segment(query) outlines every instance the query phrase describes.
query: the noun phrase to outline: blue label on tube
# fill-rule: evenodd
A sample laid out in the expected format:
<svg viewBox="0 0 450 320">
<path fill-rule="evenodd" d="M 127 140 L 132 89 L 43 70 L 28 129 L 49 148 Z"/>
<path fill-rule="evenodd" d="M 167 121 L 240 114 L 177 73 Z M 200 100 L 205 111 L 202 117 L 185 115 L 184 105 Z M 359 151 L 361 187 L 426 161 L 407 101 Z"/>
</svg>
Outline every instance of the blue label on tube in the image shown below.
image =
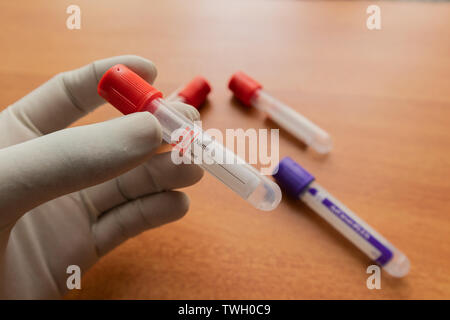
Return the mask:
<svg viewBox="0 0 450 320">
<path fill-rule="evenodd" d="M 321 202 L 327 209 L 348 226 L 366 241 L 369 243 L 380 252 L 380 256 L 377 258 L 376 262 L 383 266 L 391 259 L 393 255 L 391 251 L 384 245 L 374 236 L 362 226 L 353 219 L 334 203 L 329 199 L 326 196 Z M 317 194 L 317 189 L 312 188 L 307 191 L 314 196 Z"/>
</svg>

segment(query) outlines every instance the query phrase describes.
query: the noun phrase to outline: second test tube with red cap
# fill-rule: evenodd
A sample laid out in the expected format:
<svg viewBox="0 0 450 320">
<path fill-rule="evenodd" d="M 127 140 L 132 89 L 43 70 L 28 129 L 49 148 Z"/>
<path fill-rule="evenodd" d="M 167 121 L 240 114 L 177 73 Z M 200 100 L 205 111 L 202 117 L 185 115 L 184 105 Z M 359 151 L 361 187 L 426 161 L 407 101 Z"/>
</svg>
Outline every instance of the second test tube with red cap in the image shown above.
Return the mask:
<svg viewBox="0 0 450 320">
<path fill-rule="evenodd" d="M 211 87 L 206 79 L 200 76 L 197 76 L 194 78 L 183 87 L 176 90 L 165 99 L 168 101 L 178 101 L 186 103 L 193 106 L 197 109 L 199 109 L 206 99 L 208 95 L 211 91 Z"/>
<path fill-rule="evenodd" d="M 267 114 L 271 119 L 291 134 L 312 148 L 319 153 L 324 154 L 328 153 L 332 147 L 332 142 L 329 134 L 308 119 L 297 112 L 290 107 L 275 98 L 262 89 L 262 85 L 244 73 L 242 72 L 236 72 L 229 81 L 229 89 L 234 93 L 235 97 L 241 101 L 245 106 L 252 106 Z"/>
</svg>

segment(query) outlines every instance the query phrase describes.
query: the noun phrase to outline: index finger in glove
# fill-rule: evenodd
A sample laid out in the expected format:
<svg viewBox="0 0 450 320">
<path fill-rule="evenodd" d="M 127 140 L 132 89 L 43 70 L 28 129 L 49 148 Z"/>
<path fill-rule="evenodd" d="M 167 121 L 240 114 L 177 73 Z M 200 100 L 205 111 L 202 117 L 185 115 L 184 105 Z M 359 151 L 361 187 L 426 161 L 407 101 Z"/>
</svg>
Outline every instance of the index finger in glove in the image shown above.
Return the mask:
<svg viewBox="0 0 450 320">
<path fill-rule="evenodd" d="M 46 134 L 62 129 L 66 127 L 76 120 L 105 102 L 97 93 L 97 85 L 103 74 L 112 66 L 119 63 L 124 64 L 137 73 L 146 80 L 152 84 L 157 74 L 156 68 L 152 62 L 139 56 L 131 55 L 124 55 L 95 61 L 78 69 L 61 73 L 57 75 L 12 105 L 10 110 L 23 124 L 31 129 L 38 135 Z"/>
</svg>

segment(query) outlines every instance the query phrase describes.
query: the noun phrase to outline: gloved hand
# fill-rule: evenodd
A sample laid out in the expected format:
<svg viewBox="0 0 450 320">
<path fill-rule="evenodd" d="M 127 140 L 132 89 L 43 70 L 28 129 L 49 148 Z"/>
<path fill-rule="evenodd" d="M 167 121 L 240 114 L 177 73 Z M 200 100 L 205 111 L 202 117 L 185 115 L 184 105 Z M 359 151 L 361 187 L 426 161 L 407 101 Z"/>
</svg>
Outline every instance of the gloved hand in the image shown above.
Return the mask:
<svg viewBox="0 0 450 320">
<path fill-rule="evenodd" d="M 120 56 L 94 62 L 79 69 L 59 74 L 0 113 L 0 298 L 60 298 L 67 290 L 67 266 L 78 265 L 83 272 L 93 265 L 100 257 L 121 243 L 145 230 L 179 219 L 186 213 L 190 202 L 184 193 L 170 190 L 192 185 L 201 178 L 203 171 L 196 165 L 175 165 L 170 158 L 170 152 L 154 155 L 155 150 L 161 143 L 162 132 L 159 122 L 148 112 L 132 114 L 98 124 L 62 129 L 104 102 L 97 93 L 97 83 L 107 69 L 118 63 L 125 64 L 149 82 L 153 82 L 157 71 L 150 61 L 136 56 Z M 172 105 L 194 121 L 200 116 L 195 108 L 179 103 Z"/>
</svg>

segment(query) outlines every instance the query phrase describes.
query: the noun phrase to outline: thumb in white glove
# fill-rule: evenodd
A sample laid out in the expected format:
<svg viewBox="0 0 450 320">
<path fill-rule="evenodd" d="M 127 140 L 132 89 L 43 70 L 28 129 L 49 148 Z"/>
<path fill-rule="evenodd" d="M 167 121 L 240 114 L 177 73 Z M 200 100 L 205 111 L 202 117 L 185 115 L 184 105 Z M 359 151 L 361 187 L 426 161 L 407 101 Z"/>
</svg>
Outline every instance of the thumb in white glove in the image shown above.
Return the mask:
<svg viewBox="0 0 450 320">
<path fill-rule="evenodd" d="M 175 165 L 170 158 L 170 153 L 152 155 L 161 142 L 161 129 L 157 120 L 149 112 L 133 114 L 97 124 L 60 130 L 104 102 L 96 92 L 97 82 L 107 69 L 118 63 L 124 64 L 151 83 L 156 76 L 156 69 L 150 61 L 136 56 L 121 56 L 98 61 L 76 70 L 59 74 L 37 89 L 0 113 L 0 298 L 59 298 L 66 292 L 67 266 L 78 265 L 84 272 L 97 261 L 99 257 L 127 239 L 145 230 L 176 220 L 185 214 L 190 204 L 185 193 L 170 190 L 192 185 L 202 177 L 202 170 L 196 165 Z M 175 102 L 173 106 L 193 120 L 198 119 L 199 114 L 193 107 Z"/>
</svg>

